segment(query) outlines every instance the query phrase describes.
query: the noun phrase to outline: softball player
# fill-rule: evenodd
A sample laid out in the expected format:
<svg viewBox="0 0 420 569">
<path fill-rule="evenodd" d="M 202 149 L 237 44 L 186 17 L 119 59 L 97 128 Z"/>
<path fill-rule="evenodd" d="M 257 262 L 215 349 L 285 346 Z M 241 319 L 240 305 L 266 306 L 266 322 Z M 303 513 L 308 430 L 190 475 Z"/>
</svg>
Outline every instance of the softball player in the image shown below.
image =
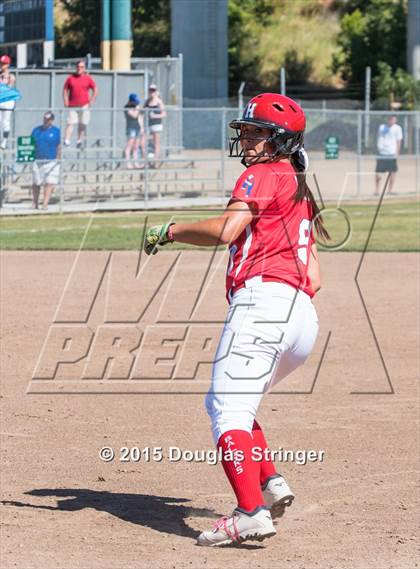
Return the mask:
<svg viewBox="0 0 420 569">
<path fill-rule="evenodd" d="M 305 116 L 299 105 L 289 97 L 264 92 L 250 100 L 241 118 L 230 123 L 237 133 L 230 143 L 230 156 L 241 156 L 246 170 L 238 179 L 225 212 L 219 217 L 193 223 L 170 223 L 147 230 L 144 247 L 147 254 L 156 253 L 160 245 L 175 241 L 203 246 L 229 245 L 230 257 L 226 277 L 226 286 L 229 309 L 213 365 L 211 386 L 206 398 L 206 407 L 211 420 L 214 440 L 223 457 L 222 462 L 227 477 L 236 495 L 238 504 L 231 516 L 221 518 L 210 531 L 200 533 L 198 545 L 211 546 L 239 542 L 249 539 L 262 540 L 276 534 L 273 518 L 281 516 L 295 498 L 284 478 L 277 472 L 269 456 L 264 455 L 264 449 L 268 449 L 264 434 L 255 417 L 263 394 L 303 363 L 313 348 L 318 332 L 318 319 L 311 298 L 320 287 L 320 274 L 313 228 L 324 238 L 329 238 L 313 196 L 305 180 L 307 160 L 303 147 Z"/>
</svg>

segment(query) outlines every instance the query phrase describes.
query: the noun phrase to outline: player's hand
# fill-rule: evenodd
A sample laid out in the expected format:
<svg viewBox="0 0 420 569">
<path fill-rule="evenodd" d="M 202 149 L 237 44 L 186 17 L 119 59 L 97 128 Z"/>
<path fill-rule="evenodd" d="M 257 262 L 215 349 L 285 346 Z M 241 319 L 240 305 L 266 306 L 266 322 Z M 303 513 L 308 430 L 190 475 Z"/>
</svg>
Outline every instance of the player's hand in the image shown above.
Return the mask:
<svg viewBox="0 0 420 569">
<path fill-rule="evenodd" d="M 170 239 L 168 232 L 169 228 L 175 223 L 168 223 L 163 225 L 157 225 L 152 227 L 147 230 L 144 243 L 144 250 L 147 255 L 154 254 L 158 253 L 158 245 L 162 246 L 172 242 L 174 240 Z"/>
</svg>

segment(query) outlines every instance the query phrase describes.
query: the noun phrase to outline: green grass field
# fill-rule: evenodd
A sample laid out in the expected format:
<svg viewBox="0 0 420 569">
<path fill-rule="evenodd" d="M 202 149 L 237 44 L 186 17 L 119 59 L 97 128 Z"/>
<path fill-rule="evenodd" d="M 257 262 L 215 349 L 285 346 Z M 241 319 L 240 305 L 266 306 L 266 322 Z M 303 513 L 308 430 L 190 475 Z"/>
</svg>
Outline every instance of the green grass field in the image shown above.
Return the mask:
<svg viewBox="0 0 420 569">
<path fill-rule="evenodd" d="M 147 217 L 147 225 L 157 224 L 172 218 L 176 221 L 192 221 L 217 215 L 217 212 L 208 210 L 196 211 L 191 210 L 184 212 L 97 213 L 93 214 L 8 217 L 0 217 L 0 242 L 2 250 L 76 250 L 82 247 L 85 250 L 136 250 L 141 246 L 144 224 Z M 382 204 L 368 247 L 368 251 L 420 251 L 419 227 L 420 213 L 420 200 L 409 202 L 390 202 Z M 324 216 L 327 228 L 331 235 L 333 244 L 345 243 L 339 250 L 352 251 L 360 251 L 364 249 L 377 207 L 377 204 L 346 204 L 341 208 L 347 214 L 351 229 L 351 235 L 347 238 L 347 223 L 343 214 L 332 209 L 325 212 Z M 190 247 L 174 243 L 173 248 L 188 248 Z M 320 250 L 326 249 L 320 245 Z"/>
</svg>

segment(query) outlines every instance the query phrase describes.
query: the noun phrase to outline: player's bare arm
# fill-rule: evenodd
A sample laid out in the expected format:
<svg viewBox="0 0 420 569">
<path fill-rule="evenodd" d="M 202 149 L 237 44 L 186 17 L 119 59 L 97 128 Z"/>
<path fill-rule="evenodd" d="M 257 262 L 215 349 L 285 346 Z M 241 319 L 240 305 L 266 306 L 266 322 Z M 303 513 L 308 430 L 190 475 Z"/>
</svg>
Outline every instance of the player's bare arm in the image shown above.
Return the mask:
<svg viewBox="0 0 420 569">
<path fill-rule="evenodd" d="M 96 86 L 89 92 L 91 93 L 91 97 L 89 102 L 89 106 L 93 105 L 95 102 L 98 94 L 98 90 Z"/>
<path fill-rule="evenodd" d="M 161 99 L 159 99 L 160 113 L 152 113 L 154 114 L 154 118 L 164 118 L 166 117 L 166 113 L 165 106 Z"/>
<path fill-rule="evenodd" d="M 216 246 L 222 244 L 228 244 L 235 240 L 252 220 L 253 216 L 247 204 L 240 201 L 235 201 L 228 206 L 223 214 L 217 217 L 211 219 L 190 223 L 168 224 L 160 226 L 155 226 L 149 229 L 146 234 L 144 247 L 147 254 L 153 253 L 157 253 L 157 245 L 163 245 L 175 241 L 200 246 Z"/>
<path fill-rule="evenodd" d="M 67 107 L 68 107 L 69 103 L 69 90 L 66 88 L 64 88 L 63 91 L 63 98 L 64 106 Z"/>
<path fill-rule="evenodd" d="M 237 201 L 228 206 L 222 215 L 213 219 L 205 220 L 194 223 L 184 224 L 176 224 L 173 228 L 173 239 L 176 241 L 195 245 L 210 246 L 220 244 L 228 244 L 235 240 L 252 220 L 252 215 L 247 204 L 243 202 Z"/>
<path fill-rule="evenodd" d="M 138 107 L 137 107 L 127 110 L 127 114 L 131 117 L 135 119 L 139 117 L 139 112 L 140 112 Z"/>
</svg>

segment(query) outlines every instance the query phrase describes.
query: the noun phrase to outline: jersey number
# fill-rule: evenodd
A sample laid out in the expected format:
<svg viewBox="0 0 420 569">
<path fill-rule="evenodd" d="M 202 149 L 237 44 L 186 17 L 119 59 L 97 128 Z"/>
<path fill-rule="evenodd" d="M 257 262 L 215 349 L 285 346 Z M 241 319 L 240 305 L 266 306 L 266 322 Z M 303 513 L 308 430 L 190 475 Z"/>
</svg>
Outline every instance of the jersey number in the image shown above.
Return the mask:
<svg viewBox="0 0 420 569">
<path fill-rule="evenodd" d="M 302 263 L 306 265 L 308 261 L 308 247 L 310 232 L 310 228 L 311 222 L 307 219 L 303 219 L 299 225 L 298 256 Z"/>
</svg>

